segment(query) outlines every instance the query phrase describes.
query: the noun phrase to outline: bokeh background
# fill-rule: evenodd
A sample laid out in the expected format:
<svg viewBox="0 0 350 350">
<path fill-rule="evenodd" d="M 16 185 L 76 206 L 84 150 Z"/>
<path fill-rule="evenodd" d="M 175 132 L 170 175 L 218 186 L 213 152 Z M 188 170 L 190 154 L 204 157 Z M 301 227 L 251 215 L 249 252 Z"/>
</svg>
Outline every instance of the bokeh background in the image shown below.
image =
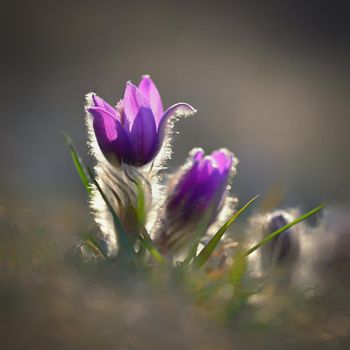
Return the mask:
<svg viewBox="0 0 350 350">
<path fill-rule="evenodd" d="M 263 194 L 277 186 L 286 191 L 285 205 L 303 204 L 310 206 L 323 202 L 340 204 L 349 201 L 350 159 L 349 155 L 350 69 L 350 3 L 346 1 L 216 1 L 93 1 L 89 0 L 61 1 L 9 1 L 1 0 L 1 97 L 2 103 L 0 137 L 1 180 L 0 185 L 1 202 L 20 201 L 32 207 L 50 210 L 66 202 L 79 206 L 85 195 L 73 168 L 61 133 L 63 129 L 71 135 L 86 160 L 86 133 L 84 125 L 84 95 L 93 90 L 113 104 L 122 96 L 125 82 L 131 80 L 137 83 L 144 72 L 150 74 L 158 85 L 166 106 L 183 100 L 194 105 L 199 111 L 197 116 L 178 123 L 172 167 L 180 165 L 191 148 L 199 145 L 210 151 L 219 147 L 229 147 L 240 159 L 239 172 L 234 185 L 235 193 L 244 200 L 257 193 Z"/>
<path fill-rule="evenodd" d="M 150 73 L 160 89 L 166 107 L 181 100 L 190 103 L 199 110 L 197 116 L 178 122 L 171 169 L 178 167 L 193 147 L 202 146 L 208 151 L 225 146 L 230 149 L 241 159 L 232 190 L 244 202 L 256 194 L 282 193 L 280 206 L 300 206 L 304 211 L 325 202 L 329 208 L 348 206 L 350 198 L 349 116 L 350 110 L 350 2 L 345 0 L 223 1 L 175 1 L 9 0 L 0 0 L 0 97 L 2 106 L 0 117 L 0 343 L 7 349 L 179 349 L 231 349 L 235 346 L 243 349 L 349 348 L 349 225 L 348 210 L 330 212 L 333 224 L 324 232 L 338 234 L 337 246 L 330 249 L 326 240 L 315 238 L 320 246 L 319 255 L 332 256 L 327 262 L 318 266 L 326 290 L 322 297 L 308 300 L 279 318 L 272 317 L 270 332 L 264 327 L 247 332 L 244 320 L 255 317 L 248 313 L 233 326 L 223 329 L 220 324 L 213 327 L 177 295 L 173 298 L 161 290 L 151 291 L 138 280 L 133 284 L 110 268 L 72 262 L 73 251 L 83 234 L 96 230 L 87 207 L 87 198 L 70 158 L 61 130 L 70 133 L 86 163 L 93 162 L 87 153 L 84 119 L 84 95 L 92 90 L 113 104 L 122 96 L 127 79 L 138 84 L 141 74 Z"/>
</svg>

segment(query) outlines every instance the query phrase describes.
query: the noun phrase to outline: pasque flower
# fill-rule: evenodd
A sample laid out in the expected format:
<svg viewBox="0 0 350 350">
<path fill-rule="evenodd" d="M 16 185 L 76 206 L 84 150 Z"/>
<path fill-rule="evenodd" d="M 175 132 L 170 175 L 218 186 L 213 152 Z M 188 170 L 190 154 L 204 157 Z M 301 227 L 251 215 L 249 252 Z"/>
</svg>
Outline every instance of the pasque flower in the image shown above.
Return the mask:
<svg viewBox="0 0 350 350">
<path fill-rule="evenodd" d="M 113 107 L 101 98 L 92 93 L 90 105 L 86 108 L 93 118 L 93 128 L 99 147 L 106 158 L 110 161 L 116 160 L 123 163 L 134 166 L 142 166 L 153 160 L 158 153 L 163 143 L 166 132 L 167 123 L 170 117 L 179 114 L 190 114 L 195 112 L 194 108 L 188 104 L 184 103 L 178 103 L 170 107 L 164 112 L 162 101 L 158 90 L 156 86 L 149 76 L 143 76 L 141 81 L 138 87 L 129 82 L 127 82 L 123 99 L 119 101 L 116 107 Z"/>
<path fill-rule="evenodd" d="M 222 202 L 223 196 L 228 184 L 229 176 L 233 161 L 233 156 L 229 151 L 222 149 L 214 152 L 209 156 L 205 156 L 203 149 L 194 149 L 191 154 L 192 158 L 192 163 L 187 171 L 183 171 L 171 193 L 167 206 L 168 212 L 180 212 L 184 222 L 190 218 L 200 216 L 210 209 L 214 212 L 218 211 Z"/>
<path fill-rule="evenodd" d="M 297 236 L 295 234 L 295 228 L 289 228 L 270 241 L 267 245 L 262 248 L 262 254 L 264 259 L 266 263 L 276 262 L 278 263 L 282 263 L 298 256 L 299 254 L 299 244 Z M 264 229 L 266 235 L 274 232 L 291 222 L 294 218 L 292 215 L 285 211 L 280 210 L 267 215 Z"/>
<path fill-rule="evenodd" d="M 210 155 L 206 155 L 202 149 L 196 148 L 190 154 L 189 160 L 181 170 L 173 176 L 169 183 L 168 190 L 168 194 L 165 206 L 163 226 L 159 239 L 159 244 L 164 250 L 171 249 L 179 244 L 189 235 L 195 230 L 205 231 L 215 220 L 223 205 L 233 167 L 235 164 L 235 159 L 232 153 L 225 149 L 216 150 Z"/>
</svg>

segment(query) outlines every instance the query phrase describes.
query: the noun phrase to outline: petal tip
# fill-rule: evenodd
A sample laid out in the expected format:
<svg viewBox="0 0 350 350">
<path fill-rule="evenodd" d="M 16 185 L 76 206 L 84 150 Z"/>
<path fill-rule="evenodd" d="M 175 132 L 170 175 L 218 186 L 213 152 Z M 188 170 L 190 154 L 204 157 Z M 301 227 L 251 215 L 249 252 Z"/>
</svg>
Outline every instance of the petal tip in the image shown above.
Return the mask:
<svg viewBox="0 0 350 350">
<path fill-rule="evenodd" d="M 93 104 L 93 100 L 94 96 L 95 96 L 97 95 L 93 92 L 90 92 L 85 95 L 86 107 L 92 106 Z"/>
<path fill-rule="evenodd" d="M 129 80 L 129 81 L 126 82 L 126 86 L 129 87 L 127 86 L 135 88 L 137 87 L 132 83 L 133 82 Z"/>
<path fill-rule="evenodd" d="M 197 148 L 193 148 L 189 153 L 189 157 L 195 161 L 198 161 L 203 158 L 204 154 L 205 154 L 204 149 L 200 147 L 195 147 Z"/>
<path fill-rule="evenodd" d="M 91 106 L 86 106 L 85 109 L 87 112 L 91 114 L 91 116 L 95 117 L 94 116 L 94 111 L 95 113 L 98 109 L 97 107 Z"/>
</svg>

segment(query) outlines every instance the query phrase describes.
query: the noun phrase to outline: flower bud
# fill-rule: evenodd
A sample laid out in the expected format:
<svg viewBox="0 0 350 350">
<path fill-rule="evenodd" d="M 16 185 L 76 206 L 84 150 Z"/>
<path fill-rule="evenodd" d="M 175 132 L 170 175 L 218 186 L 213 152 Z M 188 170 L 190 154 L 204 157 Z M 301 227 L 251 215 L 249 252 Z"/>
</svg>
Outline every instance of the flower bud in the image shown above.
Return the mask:
<svg viewBox="0 0 350 350">
<path fill-rule="evenodd" d="M 176 173 L 172 177 L 169 182 L 168 188 L 168 192 L 163 215 L 162 226 L 158 235 L 158 242 L 162 251 L 176 251 L 187 242 L 195 237 L 202 236 L 206 233 L 210 225 L 215 221 L 223 206 L 232 172 L 236 162 L 232 153 L 225 149 L 214 151 L 211 155 L 205 156 L 203 149 L 196 148 L 192 151 L 186 164 Z"/>
<path fill-rule="evenodd" d="M 291 227 L 283 232 L 273 239 L 262 248 L 262 259 L 264 265 L 269 265 L 272 263 L 283 264 L 289 261 L 293 260 L 299 256 L 300 248 L 298 238 L 295 234 L 295 228 Z M 278 230 L 289 223 L 294 220 L 294 217 L 286 211 L 277 211 L 267 215 L 265 220 L 264 227 L 264 234 L 265 236 Z"/>
</svg>

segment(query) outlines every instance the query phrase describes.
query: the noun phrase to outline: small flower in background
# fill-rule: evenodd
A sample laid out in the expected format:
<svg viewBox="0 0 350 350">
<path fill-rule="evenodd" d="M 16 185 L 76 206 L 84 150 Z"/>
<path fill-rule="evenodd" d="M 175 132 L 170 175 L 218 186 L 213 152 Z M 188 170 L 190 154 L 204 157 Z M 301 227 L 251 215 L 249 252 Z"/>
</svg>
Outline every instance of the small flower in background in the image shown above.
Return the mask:
<svg viewBox="0 0 350 350">
<path fill-rule="evenodd" d="M 89 95 L 89 105 L 86 110 L 91 114 L 93 121 L 93 130 L 100 148 L 104 156 L 113 164 L 123 163 L 137 167 L 145 165 L 153 160 L 161 149 L 165 137 L 167 122 L 172 116 L 193 114 L 196 110 L 187 103 L 178 103 L 170 107 L 164 112 L 162 101 L 158 89 L 149 76 L 143 76 L 138 88 L 130 82 L 127 83 L 123 99 L 119 101 L 116 107 L 114 108 L 101 98 L 94 94 Z"/>
<path fill-rule="evenodd" d="M 225 149 L 216 150 L 210 155 L 205 156 L 204 151 L 199 148 L 195 148 L 190 154 L 189 160 L 178 172 L 173 175 L 169 182 L 167 196 L 160 231 L 158 234 L 158 243 L 162 251 L 175 251 L 197 235 L 203 236 L 207 231 L 208 228 L 217 218 L 224 205 L 229 183 L 237 162 L 232 153 Z"/>
<path fill-rule="evenodd" d="M 256 306 L 269 305 L 277 302 L 284 291 L 289 288 L 300 288 L 300 274 L 301 270 L 305 270 L 305 265 L 301 266 L 299 262 L 304 259 L 301 252 L 305 228 L 300 222 L 299 225 L 291 227 L 278 235 L 249 256 L 249 265 L 248 269 L 250 276 L 261 283 L 258 293 L 249 297 L 249 303 Z M 299 210 L 295 209 L 290 209 L 286 210 L 278 210 L 256 214 L 250 218 L 250 222 L 246 234 L 252 240 L 248 243 L 253 246 L 256 241 L 260 241 L 279 229 L 295 220 L 299 215 Z"/>
<path fill-rule="evenodd" d="M 265 282 L 269 280 L 269 286 L 273 285 L 278 289 L 298 284 L 297 280 L 300 276 L 300 264 L 303 264 L 302 270 L 306 270 L 304 253 L 305 247 L 305 238 L 308 227 L 306 224 L 300 223 L 284 231 L 262 246 L 248 257 L 249 265 L 249 274 L 254 278 Z M 290 208 L 283 210 L 273 210 L 273 211 L 257 213 L 249 218 L 249 223 L 245 235 L 247 240 L 247 244 L 254 245 L 273 233 L 290 223 L 300 216 L 299 209 L 295 208 Z"/>
<path fill-rule="evenodd" d="M 289 228 L 264 246 L 262 249 L 262 258 L 265 264 L 270 264 L 274 263 L 281 264 L 286 263 L 289 261 L 293 260 L 299 256 L 300 249 L 297 235 L 295 235 L 294 228 Z M 295 219 L 291 214 L 285 211 L 276 211 L 266 216 L 264 227 L 264 234 L 265 236 L 278 230 L 284 226 L 291 222 Z"/>
</svg>

